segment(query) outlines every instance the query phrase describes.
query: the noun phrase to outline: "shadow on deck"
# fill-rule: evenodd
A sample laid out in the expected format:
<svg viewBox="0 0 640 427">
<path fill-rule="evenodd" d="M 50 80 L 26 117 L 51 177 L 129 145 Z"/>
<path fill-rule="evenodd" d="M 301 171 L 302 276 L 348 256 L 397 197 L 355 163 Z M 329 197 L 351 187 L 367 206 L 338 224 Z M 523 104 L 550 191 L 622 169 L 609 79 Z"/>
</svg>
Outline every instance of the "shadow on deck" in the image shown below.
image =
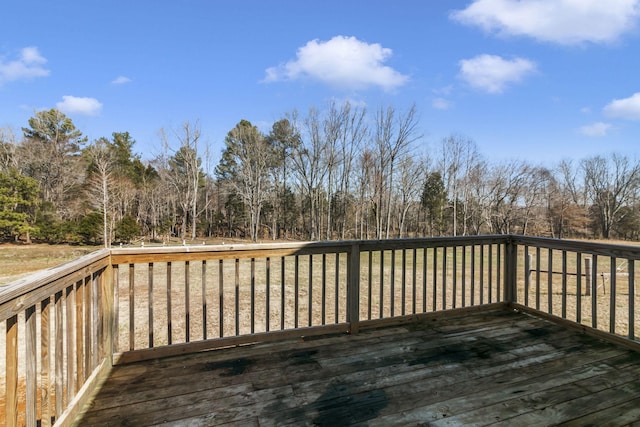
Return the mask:
<svg viewBox="0 0 640 427">
<path fill-rule="evenodd" d="M 604 424 L 621 425 L 640 421 L 640 354 L 626 348 L 603 342 L 574 330 L 518 312 L 503 310 L 492 310 L 446 319 L 418 321 L 404 325 L 363 330 L 357 335 L 334 335 L 251 345 L 136 363 L 114 367 L 105 383 L 78 418 L 75 424 L 108 426 L 125 425 L 254 425 L 267 426 L 300 425 L 336 426 L 341 425 L 550 425 L 564 423 L 571 425 Z"/>
</svg>

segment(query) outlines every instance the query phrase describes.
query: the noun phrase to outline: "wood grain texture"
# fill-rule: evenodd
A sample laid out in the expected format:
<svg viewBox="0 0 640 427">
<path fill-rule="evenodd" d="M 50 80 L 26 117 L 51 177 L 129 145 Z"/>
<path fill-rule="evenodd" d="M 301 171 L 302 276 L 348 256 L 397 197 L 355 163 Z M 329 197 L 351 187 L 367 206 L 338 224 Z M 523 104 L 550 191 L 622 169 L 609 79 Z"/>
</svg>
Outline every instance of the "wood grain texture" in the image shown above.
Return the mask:
<svg viewBox="0 0 640 427">
<path fill-rule="evenodd" d="M 292 339 L 115 366 L 105 383 L 76 421 L 77 425 L 216 425 L 223 424 L 273 426 L 300 425 L 525 425 L 571 423 L 578 425 L 606 423 L 617 425 L 640 421 L 640 387 L 636 380 L 640 372 L 640 354 L 533 316 L 508 310 L 467 312 L 463 317 L 425 318 L 402 325 L 362 329 L 358 335 L 339 333 L 317 337 Z"/>
</svg>

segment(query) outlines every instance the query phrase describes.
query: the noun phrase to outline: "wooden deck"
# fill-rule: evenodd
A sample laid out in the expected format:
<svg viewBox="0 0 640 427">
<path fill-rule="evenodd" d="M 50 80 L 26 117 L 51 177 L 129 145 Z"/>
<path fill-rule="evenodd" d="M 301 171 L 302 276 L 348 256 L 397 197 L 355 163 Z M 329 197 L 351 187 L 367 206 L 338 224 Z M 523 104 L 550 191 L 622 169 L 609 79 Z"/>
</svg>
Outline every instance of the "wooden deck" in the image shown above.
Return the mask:
<svg viewBox="0 0 640 427">
<path fill-rule="evenodd" d="M 626 348 L 606 343 L 548 321 L 509 311 L 492 311 L 439 320 L 422 320 L 405 325 L 363 330 L 357 335 L 336 335 L 253 345 L 117 366 L 77 421 L 77 425 L 124 426 L 167 425 L 257 425 L 261 426 L 306 425 L 330 426 L 349 425 L 536 425 L 623 425 L 640 421 L 640 354 Z"/>
</svg>

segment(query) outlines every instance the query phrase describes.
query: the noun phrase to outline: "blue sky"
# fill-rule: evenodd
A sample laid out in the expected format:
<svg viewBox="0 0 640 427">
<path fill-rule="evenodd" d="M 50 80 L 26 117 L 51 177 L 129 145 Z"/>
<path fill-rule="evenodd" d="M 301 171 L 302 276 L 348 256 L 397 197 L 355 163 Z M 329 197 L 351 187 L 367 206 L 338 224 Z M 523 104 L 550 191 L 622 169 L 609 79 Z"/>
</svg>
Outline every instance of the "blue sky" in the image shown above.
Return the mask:
<svg viewBox="0 0 640 427">
<path fill-rule="evenodd" d="M 481 153 L 490 160 L 520 159 L 550 165 L 564 158 L 580 159 L 591 155 L 617 152 L 635 157 L 640 139 L 640 0 L 479 0 L 385 1 L 309 0 L 57 1 L 20 0 L 3 4 L 3 22 L 0 28 L 0 127 L 12 127 L 18 134 L 37 110 L 57 107 L 67 114 L 90 140 L 128 130 L 137 142 L 133 149 L 147 159 L 161 152 L 159 129 L 176 129 L 186 121 L 199 123 L 203 134 L 218 155 L 226 133 L 245 118 L 267 132 L 273 122 L 296 108 L 304 116 L 311 106 L 323 110 L 331 100 L 355 102 L 371 111 L 390 105 L 402 112 L 415 103 L 418 109 L 424 150 L 434 149 L 443 138 L 455 133 L 475 141 Z"/>
</svg>

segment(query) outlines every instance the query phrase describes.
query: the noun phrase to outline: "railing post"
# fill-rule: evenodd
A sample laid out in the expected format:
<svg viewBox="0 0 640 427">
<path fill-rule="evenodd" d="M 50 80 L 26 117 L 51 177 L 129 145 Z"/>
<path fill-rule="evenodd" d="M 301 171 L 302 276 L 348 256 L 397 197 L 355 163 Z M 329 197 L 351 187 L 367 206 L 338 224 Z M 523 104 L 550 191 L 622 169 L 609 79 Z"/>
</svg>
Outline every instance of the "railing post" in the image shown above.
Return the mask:
<svg viewBox="0 0 640 427">
<path fill-rule="evenodd" d="M 508 237 L 505 250 L 505 278 L 504 297 L 504 301 L 510 304 L 515 302 L 516 297 L 517 275 L 517 246 L 511 237 Z"/>
<path fill-rule="evenodd" d="M 114 321 L 116 317 L 114 301 L 115 299 L 115 290 L 114 269 L 111 260 L 111 255 L 109 255 L 109 263 L 103 272 L 103 276 L 101 281 L 102 291 L 102 314 L 103 342 L 103 354 L 100 356 L 106 358 L 109 366 L 113 365 L 114 341 L 114 336 L 117 330 Z"/>
<path fill-rule="evenodd" d="M 347 269 L 347 321 L 349 324 L 349 328 L 351 335 L 359 332 L 359 313 L 360 291 L 360 250 L 358 242 L 351 245 L 351 250 L 348 254 Z"/>
<path fill-rule="evenodd" d="M 585 288 L 586 294 L 585 292 L 586 297 L 591 295 L 591 290 L 592 282 L 591 278 L 592 272 L 592 259 L 590 258 L 586 258 L 584 259 L 585 267 L 585 281 L 586 285 Z"/>
</svg>

